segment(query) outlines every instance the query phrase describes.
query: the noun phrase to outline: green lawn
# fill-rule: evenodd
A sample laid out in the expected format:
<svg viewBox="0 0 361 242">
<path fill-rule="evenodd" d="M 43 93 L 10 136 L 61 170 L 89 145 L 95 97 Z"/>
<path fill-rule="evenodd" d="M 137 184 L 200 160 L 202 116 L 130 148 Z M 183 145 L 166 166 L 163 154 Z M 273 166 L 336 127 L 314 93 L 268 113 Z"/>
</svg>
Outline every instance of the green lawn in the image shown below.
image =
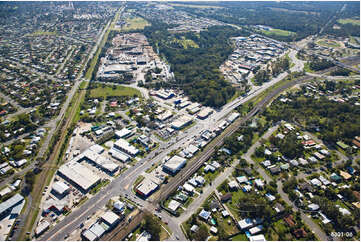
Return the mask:
<svg viewBox="0 0 361 242">
<path fill-rule="evenodd" d="M 359 25 L 360 25 L 360 20 L 358 19 L 346 18 L 344 19 L 338 19 L 337 22 L 344 25 L 346 24 Z"/>
<path fill-rule="evenodd" d="M 122 86 L 116 86 L 116 88 L 114 90 L 112 86 L 105 85 L 104 87 L 100 85 L 97 88 L 93 89 L 91 89 L 90 93 L 90 97 L 93 98 L 97 98 L 102 97 L 106 98 L 108 96 L 132 96 L 136 95 L 139 97 L 141 97 L 141 93 L 137 90 L 133 88 Z"/>
<path fill-rule="evenodd" d="M 322 39 L 316 42 L 319 45 L 329 47 L 337 48 L 341 47 L 340 44 L 335 41 L 326 39 Z"/>
<path fill-rule="evenodd" d="M 244 233 L 240 234 L 239 234 L 231 238 L 232 241 L 249 241 L 247 237 Z"/>
<path fill-rule="evenodd" d="M 294 35 L 297 33 L 293 32 L 279 29 L 273 29 L 269 30 L 262 30 L 262 33 L 269 36 L 283 36 L 285 37 Z"/>
<path fill-rule="evenodd" d="M 145 27 L 150 25 L 145 19 L 138 17 L 127 18 L 127 23 L 123 26 L 122 30 L 126 31 L 137 30 L 141 30 L 145 28 Z"/>
</svg>

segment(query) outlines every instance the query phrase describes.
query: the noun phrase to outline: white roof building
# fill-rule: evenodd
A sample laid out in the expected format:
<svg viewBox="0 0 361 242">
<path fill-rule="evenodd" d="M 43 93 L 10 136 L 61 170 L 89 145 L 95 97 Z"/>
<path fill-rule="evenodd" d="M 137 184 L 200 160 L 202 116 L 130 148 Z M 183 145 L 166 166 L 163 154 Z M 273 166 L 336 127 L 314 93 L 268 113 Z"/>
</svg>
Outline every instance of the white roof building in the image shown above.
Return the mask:
<svg viewBox="0 0 361 242">
<path fill-rule="evenodd" d="M 54 183 L 52 187 L 52 190 L 58 194 L 62 195 L 70 190 L 70 187 L 66 185 L 66 184 L 60 181 L 58 181 Z"/>
<path fill-rule="evenodd" d="M 163 165 L 163 169 L 169 171 L 174 174 L 175 173 L 179 171 L 186 163 L 186 159 L 179 156 L 175 155 L 166 162 Z"/>
<path fill-rule="evenodd" d="M 170 124 L 173 129 L 179 130 L 185 127 L 190 124 L 193 120 L 192 118 L 185 115 L 184 115 L 180 117 L 174 121 Z"/>
<path fill-rule="evenodd" d="M 157 184 L 151 180 L 147 178 L 146 178 L 141 182 L 142 183 L 138 185 L 137 189 L 137 193 L 138 193 L 143 196 L 147 197 L 148 196 L 154 191 L 158 188 L 158 184 Z"/>
<path fill-rule="evenodd" d="M 252 242 L 262 241 L 266 241 L 266 240 L 263 234 L 259 234 L 261 235 L 250 236 L 249 240 Z"/>
<path fill-rule="evenodd" d="M 118 149 L 130 155 L 134 156 L 138 154 L 139 150 L 133 146 L 129 144 L 129 142 L 123 139 L 118 139 L 114 144 L 113 148 Z"/>
<path fill-rule="evenodd" d="M 116 138 L 125 138 L 130 136 L 134 133 L 132 131 L 126 128 L 124 128 L 120 130 L 116 130 L 115 133 Z"/>
<path fill-rule="evenodd" d="M 252 219 L 248 218 L 244 219 L 240 221 L 238 221 L 238 225 L 242 231 L 243 230 L 249 228 L 253 226 L 253 222 Z"/>
<path fill-rule="evenodd" d="M 234 112 L 225 120 L 230 123 L 231 123 L 235 121 L 240 115 L 239 113 L 235 112 Z"/>
<path fill-rule="evenodd" d="M 98 223 L 96 223 L 92 225 L 89 229 L 89 231 L 90 231 L 95 234 L 98 239 L 105 233 L 105 229 Z"/>
<path fill-rule="evenodd" d="M 87 149 L 95 153 L 99 154 L 103 153 L 105 149 L 101 146 L 98 144 L 94 144 L 96 145 L 93 145 Z"/>
<path fill-rule="evenodd" d="M 48 229 L 50 225 L 51 224 L 47 221 L 41 221 L 43 222 L 39 223 L 35 230 L 35 235 L 38 236 L 45 232 Z"/>
<path fill-rule="evenodd" d="M 207 118 L 209 115 L 213 113 L 213 110 L 211 108 L 207 107 L 206 107 L 202 109 L 197 115 L 198 118 L 203 119 Z"/>
<path fill-rule="evenodd" d="M 175 211 L 179 208 L 181 204 L 177 201 L 175 200 L 171 200 L 169 204 L 168 203 L 168 208 L 172 211 L 174 212 Z"/>
<path fill-rule="evenodd" d="M 249 231 L 251 234 L 252 235 L 256 234 L 262 231 L 263 227 L 262 225 L 259 225 L 254 227 L 250 229 L 249 230 Z"/>
<path fill-rule="evenodd" d="M 129 155 L 128 155 L 123 152 L 119 150 L 115 149 L 113 149 L 113 148 L 109 150 L 109 155 L 110 153 L 112 157 L 120 161 L 124 162 L 128 162 L 130 159 Z"/>
<path fill-rule="evenodd" d="M 101 178 L 92 171 L 86 167 L 76 162 L 72 161 L 71 161 L 59 167 L 58 173 L 60 174 L 78 186 L 84 191 L 86 192 L 93 186 L 98 183 L 101 179 Z"/>
<path fill-rule="evenodd" d="M 82 234 L 82 235 L 86 240 L 90 241 L 94 241 L 98 239 L 96 235 L 92 232 L 89 230 L 85 230 Z"/>
<path fill-rule="evenodd" d="M 183 188 L 186 192 L 191 193 L 195 192 L 194 191 L 194 187 L 188 183 L 185 183 L 183 186 Z"/>
<path fill-rule="evenodd" d="M 118 200 L 119 201 L 114 202 L 113 207 L 117 210 L 121 212 L 122 211 L 125 209 L 125 204 L 122 202 Z"/>
<path fill-rule="evenodd" d="M 112 227 L 117 224 L 120 220 L 120 217 L 116 214 L 114 212 L 108 211 L 102 215 L 101 218 L 103 221 L 111 227 Z"/>
</svg>

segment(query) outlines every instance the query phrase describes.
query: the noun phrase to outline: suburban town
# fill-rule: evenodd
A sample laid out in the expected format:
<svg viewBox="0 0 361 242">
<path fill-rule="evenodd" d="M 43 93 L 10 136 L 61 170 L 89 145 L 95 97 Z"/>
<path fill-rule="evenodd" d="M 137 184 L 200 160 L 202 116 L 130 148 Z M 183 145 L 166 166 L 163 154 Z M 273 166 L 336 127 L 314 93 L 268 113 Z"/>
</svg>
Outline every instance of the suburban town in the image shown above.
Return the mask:
<svg viewBox="0 0 361 242">
<path fill-rule="evenodd" d="M 0 2 L 0 5 L 0 170 L 0 241 L 168 241 L 360 241 L 360 2 L 246 2 L 102 1 L 68 1 L 38 2 Z"/>
</svg>

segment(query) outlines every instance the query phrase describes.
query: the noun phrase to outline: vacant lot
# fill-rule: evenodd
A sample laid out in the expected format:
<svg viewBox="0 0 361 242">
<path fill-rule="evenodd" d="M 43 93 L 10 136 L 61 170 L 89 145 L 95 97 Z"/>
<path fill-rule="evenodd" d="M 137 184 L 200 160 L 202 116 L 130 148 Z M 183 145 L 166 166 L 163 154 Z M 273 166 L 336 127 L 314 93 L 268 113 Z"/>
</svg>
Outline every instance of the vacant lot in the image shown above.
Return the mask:
<svg viewBox="0 0 361 242">
<path fill-rule="evenodd" d="M 145 27 L 150 25 L 145 19 L 138 17 L 127 18 L 127 23 L 123 26 L 122 30 L 126 31 L 137 30 L 141 30 Z"/>
<path fill-rule="evenodd" d="M 359 19 L 355 19 L 348 18 L 344 19 L 338 19 L 337 22 L 341 24 L 349 24 L 356 25 L 360 25 L 360 21 Z"/>
<path fill-rule="evenodd" d="M 139 97 L 141 97 L 141 95 L 139 91 L 133 88 L 122 86 L 116 86 L 116 88 L 112 87 L 113 86 L 105 85 L 106 86 L 99 85 L 97 88 L 93 89 L 90 90 L 90 97 L 93 98 L 97 98 L 102 97 L 106 98 L 108 96 L 132 96 L 136 95 Z"/>
<path fill-rule="evenodd" d="M 289 31 L 278 29 L 273 29 L 269 30 L 262 30 L 262 33 L 266 34 L 264 35 L 273 36 L 286 36 L 284 37 L 295 35 L 296 33 Z"/>
</svg>

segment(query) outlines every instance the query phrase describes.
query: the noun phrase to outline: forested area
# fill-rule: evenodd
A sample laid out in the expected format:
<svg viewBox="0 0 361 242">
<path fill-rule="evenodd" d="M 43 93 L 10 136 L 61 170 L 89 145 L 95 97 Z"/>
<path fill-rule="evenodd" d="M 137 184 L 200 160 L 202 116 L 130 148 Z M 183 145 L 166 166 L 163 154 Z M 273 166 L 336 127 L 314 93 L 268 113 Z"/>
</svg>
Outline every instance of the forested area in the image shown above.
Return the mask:
<svg viewBox="0 0 361 242">
<path fill-rule="evenodd" d="M 340 16 L 336 19 L 325 29 L 325 33 L 331 34 L 337 36 L 347 37 L 351 35 L 352 36 L 360 36 L 360 25 L 348 23 L 346 24 L 342 24 L 336 21 L 339 19 L 348 18 L 354 18 L 359 20 L 360 12 L 360 2 L 348 2 L 343 12 L 341 12 Z M 334 28 L 335 25 L 339 26 L 341 28 Z"/>
<path fill-rule="evenodd" d="M 249 35 L 247 32 L 230 27 L 220 26 L 209 27 L 208 31 L 203 31 L 198 34 L 192 32 L 172 34 L 167 31 L 168 26 L 160 23 L 152 23 L 152 26 L 148 26 L 144 29 L 144 33 L 155 50 L 159 50 L 160 55 L 164 56 L 171 66 L 171 70 L 175 74 L 176 84 L 161 84 L 165 86 L 169 85 L 183 89 L 192 101 L 199 102 L 206 106 L 219 107 L 223 105 L 235 94 L 235 90 L 224 78 L 219 69 L 219 67 L 233 51 L 233 47 L 229 41 L 230 37 Z M 182 37 L 194 41 L 198 46 L 198 48 L 175 48 L 168 43 L 175 36 L 178 40 Z"/>
<path fill-rule="evenodd" d="M 332 62 L 325 59 L 317 58 L 318 57 L 313 57 L 308 63 L 309 66 L 311 70 L 316 71 L 318 71 L 326 69 L 334 66 L 334 64 Z"/>
<path fill-rule="evenodd" d="M 352 101 L 343 103 L 332 101 L 324 97 L 317 99 L 310 97 L 306 97 L 298 95 L 297 97 L 293 97 L 292 101 L 285 103 L 279 101 L 275 101 L 268 110 L 266 110 L 264 114 L 269 121 L 271 120 L 276 121 L 285 120 L 289 122 L 297 122 L 303 125 L 308 129 L 314 131 L 319 129 L 320 138 L 327 142 L 334 143 L 340 140 L 344 140 L 350 143 L 353 138 L 359 135 L 360 114 L 359 107 L 353 104 Z"/>
<path fill-rule="evenodd" d="M 281 73 L 289 69 L 290 65 L 289 60 L 287 57 L 282 57 L 284 58 L 280 58 L 275 61 L 268 64 L 265 70 L 261 69 L 257 71 L 254 77 L 254 81 L 256 85 L 261 85 L 265 82 L 269 81 L 272 77 L 276 77 L 277 76 Z"/>
<path fill-rule="evenodd" d="M 184 7 L 178 8 L 197 15 L 214 19 L 227 23 L 242 25 L 265 25 L 284 30 L 295 32 L 296 36 L 291 35 L 287 36 L 278 35 L 273 37 L 279 40 L 286 41 L 290 41 L 299 40 L 313 34 L 317 33 L 336 12 L 342 8 L 342 3 L 338 2 L 255 2 L 219 2 L 215 3 L 207 3 L 207 5 L 216 5 L 224 8 L 214 9 L 201 9 Z"/>
</svg>

